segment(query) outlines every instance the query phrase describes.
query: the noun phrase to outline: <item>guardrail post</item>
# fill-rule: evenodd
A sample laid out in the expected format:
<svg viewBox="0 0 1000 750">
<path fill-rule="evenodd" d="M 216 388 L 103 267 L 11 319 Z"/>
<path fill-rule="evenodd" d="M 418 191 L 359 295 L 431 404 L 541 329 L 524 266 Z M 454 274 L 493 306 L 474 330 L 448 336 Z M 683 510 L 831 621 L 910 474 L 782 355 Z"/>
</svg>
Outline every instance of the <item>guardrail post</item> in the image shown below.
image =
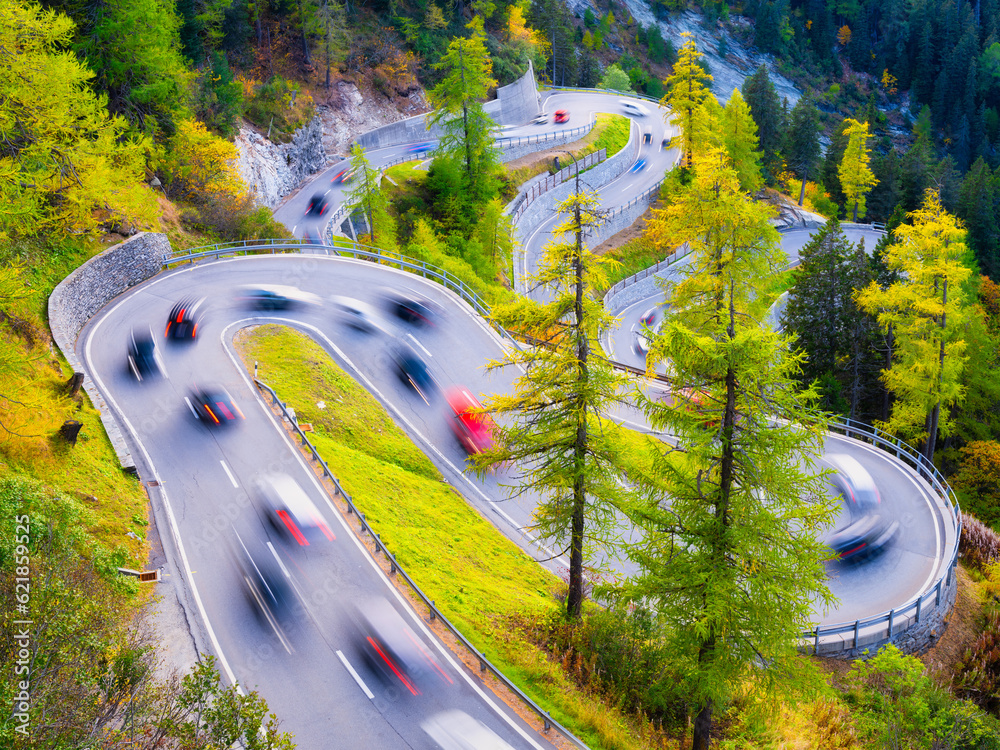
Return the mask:
<svg viewBox="0 0 1000 750">
<path fill-rule="evenodd" d="M 895 610 L 891 609 L 889 612 L 888 623 L 888 629 L 887 638 L 892 638 L 892 631 L 894 623 L 894 616 Z"/>
<path fill-rule="evenodd" d="M 922 596 L 917 598 L 916 609 L 916 623 L 919 624 L 921 616 Z"/>
<path fill-rule="evenodd" d="M 386 552 L 387 556 L 390 562 L 390 574 L 395 574 L 397 570 L 394 556 Z"/>
<path fill-rule="evenodd" d="M 481 674 L 485 674 L 487 667 L 486 663 L 484 660 L 480 659 L 479 661 L 480 671 Z"/>
<path fill-rule="evenodd" d="M 853 648 L 858 650 L 859 646 L 859 626 L 860 620 L 856 620 L 854 626 L 854 635 Z"/>
<path fill-rule="evenodd" d="M 818 655 L 818 648 L 819 644 L 820 632 L 818 625 L 814 631 L 814 654 Z"/>
<path fill-rule="evenodd" d="M 549 732 L 551 728 L 551 724 L 548 715 L 542 714 L 544 729 L 545 732 Z"/>
<path fill-rule="evenodd" d="M 436 613 L 435 604 L 433 600 L 431 600 L 429 610 L 430 608 L 430 620 L 433 621 L 436 619 Z"/>
<path fill-rule="evenodd" d="M 955 566 L 951 565 L 948 568 L 947 576 L 946 585 L 950 586 L 954 567 Z"/>
<path fill-rule="evenodd" d="M 939 606 L 940 602 L 941 580 L 939 579 L 935 587 L 935 607 Z"/>
</svg>

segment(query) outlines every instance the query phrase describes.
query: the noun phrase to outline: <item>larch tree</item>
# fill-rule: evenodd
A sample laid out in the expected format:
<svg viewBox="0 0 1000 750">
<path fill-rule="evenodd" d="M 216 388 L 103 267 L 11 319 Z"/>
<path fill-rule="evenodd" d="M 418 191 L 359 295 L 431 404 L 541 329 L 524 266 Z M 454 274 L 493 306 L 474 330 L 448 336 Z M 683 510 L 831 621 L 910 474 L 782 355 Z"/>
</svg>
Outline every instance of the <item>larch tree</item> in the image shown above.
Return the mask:
<svg viewBox="0 0 1000 750">
<path fill-rule="evenodd" d="M 158 213 L 151 189 L 144 185 L 146 156 L 150 146 L 146 137 L 129 135 L 129 123 L 122 117 L 108 114 L 106 100 L 91 91 L 92 74 L 68 49 L 73 37 L 73 23 L 68 17 L 33 4 L 12 0 L 0 5 L 0 50 L 6 50 L 0 70 L 0 240 L 15 236 L 96 231 L 102 221 L 112 218 L 139 226 L 155 225 Z"/>
<path fill-rule="evenodd" d="M 381 173 L 372 167 L 360 145 L 356 143 L 351 149 L 352 180 L 354 186 L 347 196 L 346 207 L 352 211 L 362 211 L 368 226 L 370 241 L 385 249 L 395 250 L 396 246 L 394 224 L 388 210 L 388 200 L 381 188 Z"/>
<path fill-rule="evenodd" d="M 883 382 L 895 396 L 889 421 L 879 425 L 905 439 L 924 440 L 923 454 L 929 462 L 933 459 L 938 434 L 946 436 L 952 431 L 951 407 L 961 402 L 964 394 L 961 378 L 966 359 L 964 333 L 967 311 L 963 286 L 972 272 L 966 264 L 965 230 L 957 219 L 944 210 L 937 191 L 927 190 L 922 207 L 909 215 L 913 224 L 902 224 L 894 230 L 898 240 L 887 248 L 886 264 L 900 275 L 887 289 L 872 283 L 857 293 L 859 307 L 876 316 L 883 329 L 893 328 L 895 341 L 891 367 L 883 372 Z"/>
<path fill-rule="evenodd" d="M 475 457 L 475 464 L 480 473 L 500 463 L 512 463 L 521 473 L 509 487 L 515 495 L 530 491 L 542 496 L 533 522 L 540 537 L 569 555 L 569 582 L 566 611 L 569 618 L 579 619 L 584 598 L 584 568 L 598 550 L 614 550 L 619 544 L 623 507 L 629 502 L 620 455 L 621 446 L 614 440 L 605 416 L 608 407 L 625 393 L 624 376 L 615 372 L 598 342 L 613 320 L 591 291 L 606 286 L 604 267 L 609 261 L 593 254 L 584 243 L 584 236 L 601 223 L 598 198 L 591 193 L 577 191 L 559 205 L 559 212 L 567 217 L 552 233 L 556 239 L 545 247 L 533 283 L 549 288 L 552 301 L 542 304 L 523 298 L 493 310 L 501 324 L 517 329 L 536 340 L 536 346 L 510 350 L 505 358 L 489 365 L 493 369 L 515 365 L 523 370 L 511 394 L 490 397 L 484 407 L 498 416 L 495 447 Z"/>
<path fill-rule="evenodd" d="M 791 338 L 761 324 L 767 308 L 759 293 L 765 281 L 787 261 L 769 221 L 771 210 L 746 196 L 722 149 L 695 155 L 693 184 L 670 206 L 654 214 L 652 231 L 691 245 L 691 255 L 678 280 L 666 285 L 671 310 L 651 345 L 647 363 L 666 363 L 673 386 L 670 402 L 644 398 L 641 403 L 653 428 L 676 435 L 677 448 L 656 454 L 654 472 L 663 484 L 637 504 L 632 519 L 644 530 L 644 539 L 627 550 L 641 572 L 608 593 L 624 603 L 648 606 L 659 620 L 666 649 L 680 661 L 694 713 L 693 749 L 707 750 L 715 711 L 730 702 L 738 685 L 752 683 L 756 691 L 767 691 L 795 670 L 797 641 L 813 620 L 813 606 L 831 601 L 821 560 L 828 553 L 817 533 L 834 511 L 817 478 L 805 467 L 821 450 L 821 421 L 796 380 L 801 357 L 791 352 Z"/>
<path fill-rule="evenodd" d="M 731 164 L 738 176 L 741 188 L 750 195 L 755 195 L 763 184 L 758 146 L 757 127 L 748 107 L 738 89 L 734 89 L 723 111 L 722 120 L 722 139 Z"/>
<path fill-rule="evenodd" d="M 671 75 L 664 82 L 667 92 L 659 104 L 670 109 L 678 119 L 681 130 L 679 142 L 682 154 L 681 166 L 690 166 L 692 156 L 692 146 L 699 108 L 711 94 L 706 85 L 713 78 L 697 63 L 703 55 L 698 51 L 693 35 L 688 32 L 683 32 L 684 42 L 678 52 L 678 58 Z"/>
<path fill-rule="evenodd" d="M 474 199 L 486 199 L 498 163 L 493 138 L 494 123 L 485 112 L 481 103 L 497 82 L 493 77 L 492 61 L 481 33 L 481 19 L 478 26 L 473 21 L 471 37 L 453 39 L 444 55 L 434 68 L 443 74 L 442 80 L 430 91 L 430 99 L 436 110 L 430 120 L 430 125 L 444 124 L 445 133 L 440 142 L 438 152 L 443 158 L 460 158 L 469 192 Z"/>
<path fill-rule="evenodd" d="M 853 221 L 857 222 L 859 215 L 863 218 L 866 212 L 866 195 L 878 181 L 870 168 L 870 150 L 867 144 L 869 135 L 867 122 L 859 122 L 849 118 L 844 121 L 846 126 L 844 133 L 848 140 L 838 172 L 840 181 L 846 200 L 846 206 L 853 207 Z"/>
</svg>

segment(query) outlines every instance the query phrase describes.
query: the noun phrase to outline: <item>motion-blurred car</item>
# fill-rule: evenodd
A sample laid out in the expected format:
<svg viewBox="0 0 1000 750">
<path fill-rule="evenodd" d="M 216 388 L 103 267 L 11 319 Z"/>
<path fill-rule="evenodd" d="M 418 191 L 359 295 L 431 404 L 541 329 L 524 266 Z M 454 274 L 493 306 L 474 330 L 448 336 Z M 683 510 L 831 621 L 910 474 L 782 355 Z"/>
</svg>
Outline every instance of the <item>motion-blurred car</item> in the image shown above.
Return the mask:
<svg viewBox="0 0 1000 750">
<path fill-rule="evenodd" d="M 387 304 L 390 312 L 398 318 L 403 321 L 419 327 L 430 327 L 435 325 L 440 316 L 438 308 L 429 301 L 415 296 L 390 293 L 387 298 Z"/>
<path fill-rule="evenodd" d="M 645 311 L 636 323 L 632 326 L 633 342 L 633 349 L 638 354 L 644 356 L 648 353 L 651 341 L 651 336 L 655 336 L 662 326 L 664 319 L 662 306 L 657 305 Z"/>
<path fill-rule="evenodd" d="M 301 546 L 310 546 L 310 543 L 325 539 L 332 541 L 335 537 L 318 509 L 303 489 L 296 481 L 286 474 L 270 474 L 259 478 L 256 483 L 257 492 L 268 513 L 268 517 L 273 526 L 282 536 L 289 537 Z"/>
<path fill-rule="evenodd" d="M 437 390 L 437 386 L 425 361 L 408 346 L 401 344 L 392 352 L 397 374 L 401 381 L 412 386 L 426 403 L 429 403 L 430 399 Z"/>
<path fill-rule="evenodd" d="M 296 611 L 296 597 L 290 574 L 272 544 L 249 534 L 241 536 L 234 530 L 233 554 L 246 595 L 259 614 L 287 644 L 285 630 L 281 623 L 287 622 Z"/>
<path fill-rule="evenodd" d="M 629 172 L 632 173 L 636 173 L 644 170 L 646 166 L 646 159 L 639 159 L 630 167 Z"/>
<path fill-rule="evenodd" d="M 827 454 L 823 460 L 835 472 L 827 476 L 830 491 L 842 500 L 846 516 L 844 524 L 833 530 L 826 540 L 836 559 L 842 561 L 861 561 L 881 551 L 891 542 L 899 528 L 899 522 L 891 519 L 882 504 L 878 489 L 872 477 L 857 460 L 847 454 Z"/>
<path fill-rule="evenodd" d="M 642 142 L 644 146 L 651 145 L 652 141 L 652 132 L 644 132 L 642 138 Z"/>
<path fill-rule="evenodd" d="M 449 684 L 454 682 L 444 671 L 430 650 L 387 599 L 379 597 L 364 602 L 358 606 L 357 621 L 361 637 L 361 646 L 366 659 L 375 671 L 391 684 L 399 682 L 413 695 L 419 695 L 428 683 L 438 679 Z"/>
<path fill-rule="evenodd" d="M 548 123 L 548 115 L 544 112 L 537 115 L 531 119 L 530 123 L 536 125 L 544 125 Z"/>
<path fill-rule="evenodd" d="M 317 193 L 311 198 L 305 213 L 306 216 L 322 216 L 326 211 L 328 207 L 328 201 L 325 195 L 321 193 Z"/>
<path fill-rule="evenodd" d="M 555 110 L 553 122 L 558 123 L 564 123 L 568 122 L 570 116 L 568 110 L 563 109 Z"/>
<path fill-rule="evenodd" d="M 286 285 L 275 285 L 265 284 L 241 287 L 237 299 L 244 302 L 252 309 L 268 311 L 294 309 L 302 305 L 316 305 L 321 301 L 317 295 Z"/>
<path fill-rule="evenodd" d="M 340 170 L 332 177 L 331 182 L 332 185 L 337 185 L 349 183 L 354 178 L 354 170 L 349 167 Z"/>
<path fill-rule="evenodd" d="M 191 391 L 190 398 L 191 404 L 197 418 L 210 427 L 216 428 L 232 426 L 244 420 L 244 415 L 230 394 L 223 387 L 214 385 L 205 387 L 194 387 Z"/>
<path fill-rule="evenodd" d="M 466 388 L 461 386 L 454 386 L 446 394 L 446 400 L 451 412 L 449 423 L 456 437 L 466 451 L 471 455 L 480 453 L 493 447 L 494 443 L 494 422 L 487 413 L 474 413 L 482 408 L 481 402 Z"/>
<path fill-rule="evenodd" d="M 330 299 L 339 318 L 344 324 L 358 331 L 365 333 L 373 333 L 381 329 L 375 318 L 374 311 L 367 305 L 357 300 L 348 297 L 334 296 Z"/>
<path fill-rule="evenodd" d="M 624 113 L 627 115 L 631 115 L 641 117 L 648 115 L 649 111 L 646 107 L 632 100 L 620 100 L 620 104 Z"/>
<path fill-rule="evenodd" d="M 130 336 L 127 349 L 127 360 L 129 368 L 136 379 L 141 382 L 144 378 L 164 375 L 164 371 L 159 356 L 151 329 L 142 330 L 138 332 L 133 328 L 130 332 Z"/>
<path fill-rule="evenodd" d="M 427 735 L 433 739 L 442 750 L 513 750 L 512 746 L 506 742 L 481 722 L 460 710 L 448 710 L 436 714 L 422 723 L 421 727 Z"/>
<path fill-rule="evenodd" d="M 425 143 L 412 144 L 407 149 L 407 153 L 412 154 L 423 154 L 432 151 L 435 147 L 434 143 L 427 142 Z"/>
<path fill-rule="evenodd" d="M 165 336 L 168 340 L 181 341 L 186 340 L 191 341 L 195 340 L 201 318 L 200 309 L 205 299 L 184 299 L 174 305 L 169 315 L 165 331 Z"/>
</svg>

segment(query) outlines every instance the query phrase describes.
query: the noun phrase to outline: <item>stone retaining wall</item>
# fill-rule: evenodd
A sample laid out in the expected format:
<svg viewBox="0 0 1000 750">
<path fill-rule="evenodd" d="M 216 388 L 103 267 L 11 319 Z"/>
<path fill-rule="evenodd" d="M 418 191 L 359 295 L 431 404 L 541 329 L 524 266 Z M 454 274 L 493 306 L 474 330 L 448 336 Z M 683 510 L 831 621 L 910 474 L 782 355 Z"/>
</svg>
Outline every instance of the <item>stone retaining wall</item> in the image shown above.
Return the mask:
<svg viewBox="0 0 1000 750">
<path fill-rule="evenodd" d="M 171 253 L 171 247 L 165 234 L 143 232 L 136 235 L 104 251 L 77 268 L 57 285 L 48 299 L 49 325 L 55 342 L 75 372 L 84 371 L 75 349 L 77 339 L 84 326 L 96 313 L 116 297 L 162 270 L 162 256 Z M 100 394 L 88 376 L 83 383 L 85 389 L 97 409 L 120 462 L 124 468 L 134 468 L 134 462 L 122 436 L 118 425 Z M 122 342 L 124 361 L 125 342 Z"/>
</svg>

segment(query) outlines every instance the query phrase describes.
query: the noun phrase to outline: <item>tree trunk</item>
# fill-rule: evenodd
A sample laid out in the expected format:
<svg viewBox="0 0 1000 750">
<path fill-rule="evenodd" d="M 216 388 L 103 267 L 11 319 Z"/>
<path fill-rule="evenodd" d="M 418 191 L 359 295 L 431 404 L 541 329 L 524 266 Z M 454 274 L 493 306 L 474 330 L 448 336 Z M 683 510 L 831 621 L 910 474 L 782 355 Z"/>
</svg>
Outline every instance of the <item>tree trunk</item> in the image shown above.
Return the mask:
<svg viewBox="0 0 1000 750">
<path fill-rule="evenodd" d="M 582 613 L 583 589 L 583 559 L 584 515 L 586 499 L 584 470 L 587 451 L 587 410 L 579 407 L 574 454 L 575 468 L 573 510 L 571 536 L 570 579 L 567 600 L 567 615 L 573 619 L 579 619 Z M 574 306 L 577 343 L 577 378 L 580 385 L 578 392 L 587 391 L 589 344 L 584 323 L 584 284 L 582 254 L 583 248 L 579 192 L 576 193 L 577 202 L 574 208 L 576 251 L 574 258 L 575 286 L 575 301 Z"/>
<path fill-rule="evenodd" d="M 857 199 L 854 203 L 853 210 L 853 222 L 857 224 L 858 216 L 858 202 Z"/>
<path fill-rule="evenodd" d="M 808 168 L 807 166 L 803 173 L 798 204 L 800 207 L 803 206 L 805 192 L 806 188 L 806 184 L 808 175 Z"/>
<path fill-rule="evenodd" d="M 304 9 L 302 0 L 299 0 L 299 20 L 301 31 L 304 59 L 305 66 L 311 66 L 311 60 L 306 31 L 306 26 L 304 20 Z"/>
<path fill-rule="evenodd" d="M 329 91 L 330 85 L 330 47 L 329 24 L 329 11 L 328 0 L 325 0 L 324 5 L 325 27 L 325 41 L 324 45 L 326 56 L 326 64 L 325 87 Z"/>
<path fill-rule="evenodd" d="M 945 344 L 946 314 L 948 295 L 948 280 L 945 276 L 942 287 L 942 313 L 940 318 L 939 327 L 941 331 L 940 337 L 937 370 L 935 378 L 935 388 L 937 400 L 930 415 L 928 427 L 928 437 L 925 447 L 925 457 L 928 461 L 933 462 L 941 405 L 941 386 L 945 356 Z"/>
<path fill-rule="evenodd" d="M 889 326 L 886 333 L 886 351 L 885 356 L 884 369 L 887 370 L 891 368 L 893 351 L 894 339 L 893 327 Z M 888 422 L 890 415 L 890 403 L 891 395 L 888 388 L 883 385 L 883 400 L 881 421 Z"/>
<path fill-rule="evenodd" d="M 709 750 L 710 744 L 710 736 L 712 724 L 712 712 L 713 706 L 711 700 L 708 700 L 697 715 L 694 722 L 692 744 L 692 750 Z"/>
</svg>

